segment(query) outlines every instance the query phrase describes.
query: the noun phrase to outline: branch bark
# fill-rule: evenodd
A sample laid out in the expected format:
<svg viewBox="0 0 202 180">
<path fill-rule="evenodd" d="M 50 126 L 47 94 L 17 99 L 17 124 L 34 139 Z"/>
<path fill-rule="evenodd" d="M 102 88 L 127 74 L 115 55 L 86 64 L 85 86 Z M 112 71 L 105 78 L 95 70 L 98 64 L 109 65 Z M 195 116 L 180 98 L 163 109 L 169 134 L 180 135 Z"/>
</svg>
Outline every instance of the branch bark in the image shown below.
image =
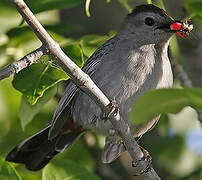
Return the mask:
<svg viewBox="0 0 202 180">
<path fill-rule="evenodd" d="M 173 57 L 170 58 L 171 62 L 171 65 L 174 72 L 177 78 L 180 82 L 181 85 L 185 87 L 192 87 L 192 82 L 185 71 L 184 70 L 182 66 L 183 65 L 181 65 L 178 63 L 177 62 Z"/>
<path fill-rule="evenodd" d="M 45 47 L 47 48 L 49 52 L 57 61 L 57 62 L 62 68 L 74 81 L 80 88 L 84 91 L 99 105 L 103 112 L 107 114 L 111 111 L 110 102 L 109 100 L 95 84 L 90 78 L 87 74 L 86 74 L 74 63 L 71 60 L 61 49 L 59 45 L 53 40 L 43 27 L 36 18 L 24 2 L 23 0 L 9 0 L 16 8 L 26 21 Z M 110 113 L 109 119 L 112 124 L 114 129 L 118 132 L 124 143 L 134 162 L 138 165 L 137 170 L 144 170 L 147 165 L 147 161 L 140 161 L 144 156 L 136 141 L 131 132 L 129 124 L 121 117 L 119 113 Z M 156 173 L 153 168 L 148 172 L 143 174 L 144 179 L 156 179 L 154 180 L 160 179 Z"/>
<path fill-rule="evenodd" d="M 0 80 L 1 80 L 10 76 L 16 74 L 22 70 L 23 69 L 27 67 L 36 62 L 39 58 L 45 54 L 47 54 L 48 50 L 48 49 L 44 47 L 46 46 L 41 46 L 41 47 L 37 49 L 31 53 L 25 56 L 19 60 L 10 64 L 6 67 L 0 71 Z"/>
</svg>

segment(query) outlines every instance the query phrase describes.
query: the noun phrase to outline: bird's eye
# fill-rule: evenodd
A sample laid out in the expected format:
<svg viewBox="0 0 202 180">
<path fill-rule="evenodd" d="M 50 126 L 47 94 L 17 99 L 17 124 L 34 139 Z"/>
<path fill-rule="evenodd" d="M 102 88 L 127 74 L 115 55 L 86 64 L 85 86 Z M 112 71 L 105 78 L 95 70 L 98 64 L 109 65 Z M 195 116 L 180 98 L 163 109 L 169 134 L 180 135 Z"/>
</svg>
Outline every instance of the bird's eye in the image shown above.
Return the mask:
<svg viewBox="0 0 202 180">
<path fill-rule="evenodd" d="M 145 19 L 145 24 L 149 26 L 152 26 L 155 22 L 153 21 L 155 20 L 149 17 L 148 17 L 146 18 Z"/>
</svg>

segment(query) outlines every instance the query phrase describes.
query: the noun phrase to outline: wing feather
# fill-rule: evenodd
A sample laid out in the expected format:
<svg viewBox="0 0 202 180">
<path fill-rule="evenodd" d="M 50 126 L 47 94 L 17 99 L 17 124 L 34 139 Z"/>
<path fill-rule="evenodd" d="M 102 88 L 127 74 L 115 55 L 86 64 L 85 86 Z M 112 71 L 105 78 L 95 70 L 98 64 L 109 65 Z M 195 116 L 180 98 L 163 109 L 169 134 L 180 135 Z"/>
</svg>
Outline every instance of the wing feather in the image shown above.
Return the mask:
<svg viewBox="0 0 202 180">
<path fill-rule="evenodd" d="M 71 103 L 77 92 L 80 91 L 79 87 L 70 79 L 69 78 L 67 86 L 63 95 L 59 102 L 55 112 L 51 123 L 51 127 L 49 133 L 49 139 L 52 139 L 58 135 L 60 131 L 63 126 L 66 119 L 66 114 L 69 113 L 70 109 Z M 102 62 L 104 56 L 108 54 L 113 48 L 116 41 L 112 38 L 95 51 L 91 57 L 87 60 L 82 69 L 85 73 L 86 73 L 91 77 L 96 71 L 99 66 Z"/>
</svg>

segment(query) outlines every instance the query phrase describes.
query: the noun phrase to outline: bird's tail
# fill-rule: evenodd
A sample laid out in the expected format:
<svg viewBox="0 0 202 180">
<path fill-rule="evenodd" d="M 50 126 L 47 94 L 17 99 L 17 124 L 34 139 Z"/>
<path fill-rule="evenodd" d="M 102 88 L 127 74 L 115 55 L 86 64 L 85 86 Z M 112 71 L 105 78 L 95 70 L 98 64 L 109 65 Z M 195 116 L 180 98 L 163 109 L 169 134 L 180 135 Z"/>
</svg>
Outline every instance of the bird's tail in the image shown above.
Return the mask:
<svg viewBox="0 0 202 180">
<path fill-rule="evenodd" d="M 57 154 L 64 151 L 67 148 L 78 138 L 82 135 L 82 132 L 71 132 L 71 131 L 67 133 L 62 135 L 58 135 L 58 136 L 51 140 L 48 140 L 48 134 L 50 127 L 51 126 L 46 127 L 36 134 L 28 138 L 22 142 L 17 146 L 7 155 L 6 160 L 12 162 L 25 164 L 26 168 L 30 170 L 35 171 L 39 170 L 42 168 Z"/>
</svg>

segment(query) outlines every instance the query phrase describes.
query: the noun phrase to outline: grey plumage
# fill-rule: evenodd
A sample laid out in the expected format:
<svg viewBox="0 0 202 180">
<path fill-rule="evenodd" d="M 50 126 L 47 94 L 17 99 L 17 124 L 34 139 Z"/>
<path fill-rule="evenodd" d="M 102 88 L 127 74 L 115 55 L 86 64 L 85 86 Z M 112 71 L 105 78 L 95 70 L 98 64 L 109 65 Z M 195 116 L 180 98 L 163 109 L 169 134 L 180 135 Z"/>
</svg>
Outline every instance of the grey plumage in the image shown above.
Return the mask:
<svg viewBox="0 0 202 180">
<path fill-rule="evenodd" d="M 175 21 L 162 10 L 152 5 L 145 5 L 136 7 L 132 13 L 128 15 L 125 20 L 116 36 L 105 43 L 91 56 L 85 64 L 82 70 L 87 73 L 108 98 L 117 102 L 120 109 L 120 113 L 124 120 L 129 121 L 129 115 L 131 108 L 137 97 L 146 91 L 156 88 L 160 88 L 171 87 L 173 83 L 173 77 L 171 68 L 167 53 L 169 41 L 173 33 L 169 28 L 171 23 Z M 111 162 L 123 152 L 125 148 L 121 140 L 118 136 L 111 136 L 110 130 L 112 127 L 111 122 L 103 120 L 103 114 L 101 110 L 90 97 L 81 90 L 70 80 L 69 80 L 64 94 L 59 103 L 48 129 L 44 129 L 45 139 L 43 142 L 51 142 L 52 153 L 53 155 L 64 150 L 76 139 L 83 133 L 88 130 L 93 130 L 105 135 L 107 138 L 102 159 L 105 163 Z M 158 117 L 134 128 L 134 134 L 136 138 L 148 131 L 157 122 Z M 15 153 L 9 153 L 6 160 L 28 164 L 27 160 L 19 160 L 19 157 L 22 158 L 24 144 L 22 144 L 15 149 Z M 44 166 L 48 162 L 40 163 L 47 154 L 39 156 L 38 161 L 35 166 L 28 169 L 36 170 Z M 43 140 L 38 140 L 39 145 Z M 30 147 L 32 146 L 30 142 Z"/>
<path fill-rule="evenodd" d="M 169 62 L 168 58 L 163 58 L 164 56 L 162 52 L 158 52 L 160 48 L 153 44 L 148 45 L 144 45 L 133 49 L 129 47 L 123 48 L 119 46 L 111 53 L 103 57 L 103 62 L 99 65 L 99 69 L 97 69 L 96 74 L 91 76 L 94 82 L 97 82 L 98 87 L 102 90 L 109 99 L 115 99 L 118 104 L 120 108 L 120 112 L 124 119 L 128 118 L 128 114 L 132 105 L 137 97 L 142 93 L 147 90 L 152 89 L 158 87 L 170 87 L 172 84 L 172 73 Z M 110 122 L 105 122 L 101 119 L 102 115 L 101 109 L 95 104 L 91 98 L 87 96 L 83 91 L 79 91 L 76 96 L 74 104 L 72 107 L 72 112 L 74 121 L 87 129 L 96 129 L 97 131 L 106 135 L 111 127 L 109 126 Z M 167 48 L 167 44 L 164 44 L 165 48 Z M 110 55 L 110 62 L 106 60 L 109 59 Z M 115 41 L 118 43 L 119 39 Z M 148 51 L 150 52 L 148 55 Z"/>
</svg>

